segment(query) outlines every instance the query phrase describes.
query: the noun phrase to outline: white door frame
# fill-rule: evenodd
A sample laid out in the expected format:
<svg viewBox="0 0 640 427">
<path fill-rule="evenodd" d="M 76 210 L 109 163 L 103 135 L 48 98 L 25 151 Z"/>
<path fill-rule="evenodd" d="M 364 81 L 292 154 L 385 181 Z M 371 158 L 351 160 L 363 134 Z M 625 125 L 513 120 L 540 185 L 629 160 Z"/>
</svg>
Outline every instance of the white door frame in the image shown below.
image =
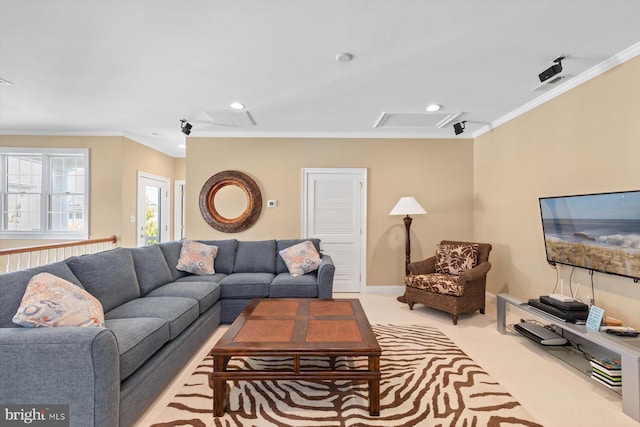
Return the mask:
<svg viewBox="0 0 640 427">
<path fill-rule="evenodd" d="M 185 198 L 186 180 L 175 180 L 174 187 L 174 235 L 173 240 L 181 240 L 185 235 L 186 230 L 184 222 L 185 212 Z"/>
<path fill-rule="evenodd" d="M 306 200 L 306 196 L 308 193 L 308 175 L 313 173 L 316 174 L 320 173 L 329 174 L 336 173 L 359 174 L 362 185 L 360 210 L 361 214 L 360 223 L 361 223 L 360 242 L 361 246 L 360 265 L 360 293 L 365 293 L 367 280 L 366 278 L 367 254 L 366 238 L 367 232 L 367 168 L 303 168 L 302 175 L 303 182 L 302 205 L 302 223 L 301 234 L 302 238 L 308 238 L 313 236 L 305 236 L 308 224 L 308 212 Z"/>
<path fill-rule="evenodd" d="M 137 185 L 136 208 L 137 213 L 136 230 L 136 246 L 141 246 L 140 233 L 140 228 L 145 226 L 145 214 L 144 209 L 140 209 L 142 196 L 142 206 L 144 206 L 144 190 L 141 185 L 145 180 L 157 182 L 158 186 L 164 190 L 162 197 L 161 209 L 160 216 L 161 224 L 159 224 L 160 236 L 160 241 L 163 242 L 171 240 L 169 227 L 170 221 L 170 179 L 165 177 L 160 176 L 141 171 L 137 171 Z"/>
</svg>

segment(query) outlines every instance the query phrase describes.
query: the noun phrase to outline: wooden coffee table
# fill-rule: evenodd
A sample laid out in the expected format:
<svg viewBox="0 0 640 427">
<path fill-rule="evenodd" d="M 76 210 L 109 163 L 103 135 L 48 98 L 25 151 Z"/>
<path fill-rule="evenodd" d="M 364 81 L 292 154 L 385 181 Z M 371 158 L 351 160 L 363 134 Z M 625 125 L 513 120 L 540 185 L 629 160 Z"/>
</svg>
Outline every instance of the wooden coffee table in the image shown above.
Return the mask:
<svg viewBox="0 0 640 427">
<path fill-rule="evenodd" d="M 224 415 L 227 398 L 226 380 L 337 380 L 368 381 L 369 391 L 369 414 L 375 416 L 380 414 L 380 361 L 381 349 L 358 299 L 321 300 L 315 299 L 253 299 L 210 352 L 213 357 L 213 415 L 220 416 Z M 249 357 L 253 356 L 293 357 L 293 365 L 290 370 L 226 370 L 231 357 Z M 340 356 L 353 357 L 368 357 L 368 369 L 335 369 L 335 359 Z M 326 369 L 302 369 L 300 359 L 309 356 L 326 356 L 330 358 L 330 367 Z"/>
</svg>

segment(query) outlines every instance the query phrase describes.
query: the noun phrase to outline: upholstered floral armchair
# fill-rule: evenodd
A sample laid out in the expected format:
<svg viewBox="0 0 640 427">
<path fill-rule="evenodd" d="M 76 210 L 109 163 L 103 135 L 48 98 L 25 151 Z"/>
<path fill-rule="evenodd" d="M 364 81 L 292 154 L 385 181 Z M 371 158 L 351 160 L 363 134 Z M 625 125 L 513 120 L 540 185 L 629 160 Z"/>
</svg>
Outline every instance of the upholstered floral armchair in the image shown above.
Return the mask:
<svg viewBox="0 0 640 427">
<path fill-rule="evenodd" d="M 442 241 L 437 247 L 435 256 L 408 265 L 410 274 L 405 277 L 406 290 L 404 298 L 412 311 L 415 303 L 419 303 L 451 314 L 454 325 L 457 324 L 459 313 L 472 313 L 477 310 L 484 315 L 485 307 L 486 276 L 492 265 L 488 260 L 492 245 L 485 243 L 479 243 L 455 241 Z"/>
</svg>

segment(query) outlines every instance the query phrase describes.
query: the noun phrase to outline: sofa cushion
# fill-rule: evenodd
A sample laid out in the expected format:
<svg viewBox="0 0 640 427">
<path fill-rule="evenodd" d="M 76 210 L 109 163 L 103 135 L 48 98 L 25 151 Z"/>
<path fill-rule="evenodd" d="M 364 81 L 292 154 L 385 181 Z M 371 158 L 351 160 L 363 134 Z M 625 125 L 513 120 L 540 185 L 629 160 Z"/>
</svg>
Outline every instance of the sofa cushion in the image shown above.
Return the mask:
<svg viewBox="0 0 640 427">
<path fill-rule="evenodd" d="M 128 377 L 134 372 L 166 343 L 169 341 L 169 324 L 166 320 L 158 318 L 132 318 L 130 319 L 116 319 L 106 320 L 105 327 L 113 332 L 116 337 L 118 345 L 120 364 L 120 382 Z"/>
<path fill-rule="evenodd" d="M 91 326 L 104 326 L 104 315 L 102 306 L 98 300 L 83 289 L 67 281 L 49 273 L 39 273 L 31 278 L 27 287 L 19 308 L 13 319 L 14 323 L 26 327 L 41 327 L 76 326 L 80 327 Z"/>
<path fill-rule="evenodd" d="M 172 277 L 171 272 L 167 264 L 160 248 L 158 245 L 152 245 L 130 249 L 134 264 L 134 267 L 138 281 L 141 293 L 143 295 L 162 285 L 172 281 Z"/>
<path fill-rule="evenodd" d="M 221 298 L 264 298 L 269 296 L 269 286 L 274 277 L 274 274 L 268 273 L 234 273 L 226 277 L 220 281 Z"/>
<path fill-rule="evenodd" d="M 191 282 L 177 282 L 169 283 L 157 288 L 145 296 L 148 297 L 182 297 L 191 298 L 197 300 L 199 304 L 199 312 L 201 314 L 208 310 L 212 305 L 220 299 L 220 286 L 218 283 L 189 281 Z"/>
<path fill-rule="evenodd" d="M 274 298 L 317 298 L 318 296 L 317 275 L 315 271 L 302 276 L 294 277 L 288 273 L 281 273 L 276 276 L 271 283 L 269 297 Z"/>
<path fill-rule="evenodd" d="M 105 320 L 150 317 L 163 319 L 169 322 L 170 341 L 182 333 L 199 315 L 199 305 L 197 300 L 189 298 L 173 297 L 154 297 L 152 298 L 145 297 L 135 299 L 121 305 L 105 314 Z"/>
<path fill-rule="evenodd" d="M 31 278 L 37 274 L 44 272 L 48 272 L 54 275 L 70 282 L 82 288 L 80 282 L 67 265 L 65 261 L 61 261 L 55 263 L 0 275 L 0 328 L 11 328 L 20 326 L 13 323 L 12 319 L 19 307 L 27 286 Z"/>
<path fill-rule="evenodd" d="M 72 271 L 82 284 L 84 288 L 101 302 L 105 312 L 109 311 L 118 306 L 140 296 L 140 290 L 133 264 L 133 259 L 129 249 L 118 248 L 112 250 L 69 258 L 67 263 Z"/>
<path fill-rule="evenodd" d="M 183 242 L 176 269 L 189 273 L 199 275 L 209 275 L 215 273 L 214 262 L 218 252 L 218 247 L 208 245 L 194 241 L 188 240 L 183 241 Z"/>
<path fill-rule="evenodd" d="M 456 245 L 442 244 L 437 246 L 436 255 L 435 271 L 436 273 L 457 275 L 476 266 L 477 262 L 478 248 L 478 244 L 464 244 Z"/>
<path fill-rule="evenodd" d="M 234 273 L 275 273 L 276 263 L 276 240 L 265 240 L 263 241 L 239 241 L 236 253 L 236 258 L 234 268 Z"/>
<path fill-rule="evenodd" d="M 172 241 L 170 242 L 165 242 L 158 244 L 162 252 L 166 262 L 170 270 L 172 277 L 172 281 L 176 280 L 189 274 L 188 273 L 176 269 L 176 268 L 182 247 L 182 241 Z"/>
<path fill-rule="evenodd" d="M 214 264 L 216 273 L 229 274 L 233 272 L 235 261 L 238 242 L 236 239 L 229 239 L 227 240 L 197 240 L 200 242 L 209 245 L 218 247 L 218 252 Z"/>
<path fill-rule="evenodd" d="M 278 253 L 283 250 L 290 247 L 305 241 L 311 241 L 319 254 L 321 253 L 320 246 L 320 239 L 311 238 L 313 239 L 289 239 L 277 240 L 276 245 L 276 250 Z M 276 267 L 276 274 L 284 273 L 288 273 L 289 271 L 284 261 L 281 256 L 277 256 Z"/>
<path fill-rule="evenodd" d="M 284 261 L 291 276 L 296 277 L 300 276 L 318 269 L 322 261 L 312 242 L 308 241 L 305 241 L 289 247 L 280 251 L 279 254 Z"/>
</svg>

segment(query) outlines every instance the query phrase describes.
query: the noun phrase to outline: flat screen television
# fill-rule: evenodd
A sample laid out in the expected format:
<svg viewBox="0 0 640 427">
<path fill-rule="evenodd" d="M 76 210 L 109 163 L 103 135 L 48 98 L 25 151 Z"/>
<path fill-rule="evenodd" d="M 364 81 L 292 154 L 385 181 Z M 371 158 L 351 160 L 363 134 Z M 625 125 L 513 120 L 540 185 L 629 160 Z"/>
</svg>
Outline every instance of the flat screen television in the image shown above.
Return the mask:
<svg viewBox="0 0 640 427">
<path fill-rule="evenodd" d="M 552 197 L 543 197 L 539 199 L 547 261 L 553 265 L 557 263 L 605 273 L 633 278 L 636 282 L 640 280 L 640 191 L 631 191 Z"/>
</svg>

